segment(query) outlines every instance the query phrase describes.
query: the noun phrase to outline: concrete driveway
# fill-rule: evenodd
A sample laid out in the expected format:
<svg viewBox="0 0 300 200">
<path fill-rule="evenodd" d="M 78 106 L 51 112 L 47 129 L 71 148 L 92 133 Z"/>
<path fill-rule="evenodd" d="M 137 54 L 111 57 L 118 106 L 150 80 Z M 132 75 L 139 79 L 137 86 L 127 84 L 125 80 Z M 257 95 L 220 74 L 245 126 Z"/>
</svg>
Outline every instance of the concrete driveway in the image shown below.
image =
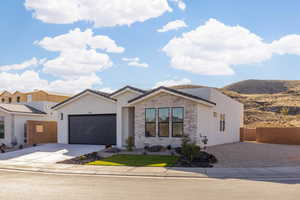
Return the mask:
<svg viewBox="0 0 300 200">
<path fill-rule="evenodd" d="M 272 167 L 293 167 L 300 166 L 300 145 L 289 145 L 273 144 L 269 144 L 253 142 L 240 142 L 242 143 L 228 144 L 208 147 L 208 152 L 212 153 L 217 157 L 219 161 L 214 167 L 225 168 L 249 168 Z"/>
<path fill-rule="evenodd" d="M 103 150 L 106 147 L 99 145 L 81 145 L 59 144 L 44 144 L 35 147 L 31 147 L 20 150 L 5 153 L 0 155 L 0 162 L 18 163 L 22 163 L 26 164 L 31 163 L 44 163 L 53 164 L 57 162 L 73 158 L 78 156 L 97 151 Z"/>
</svg>

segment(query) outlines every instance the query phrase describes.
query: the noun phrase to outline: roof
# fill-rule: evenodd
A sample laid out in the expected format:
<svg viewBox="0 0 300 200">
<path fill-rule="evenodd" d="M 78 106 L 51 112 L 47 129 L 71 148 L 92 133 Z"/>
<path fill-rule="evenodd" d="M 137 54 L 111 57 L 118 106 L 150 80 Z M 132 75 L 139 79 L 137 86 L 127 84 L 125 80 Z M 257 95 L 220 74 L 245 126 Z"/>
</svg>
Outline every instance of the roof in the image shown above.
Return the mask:
<svg viewBox="0 0 300 200">
<path fill-rule="evenodd" d="M 160 90 L 164 90 L 177 94 L 190 98 L 197 100 L 198 100 L 214 105 L 216 105 L 216 103 L 200 97 L 195 95 L 190 94 L 185 92 L 170 88 L 162 86 L 160 87 L 159 87 L 155 89 L 149 91 L 135 98 L 134 98 L 127 102 L 129 103 L 133 103 L 133 102 L 145 97 L 154 93 Z"/>
<path fill-rule="evenodd" d="M 22 114 L 20 113 L 29 114 L 46 114 L 46 113 L 32 107 L 27 105 L 19 104 L 2 104 L 4 103 L 0 104 L 0 109 L 1 109 L 7 112 L 12 113 L 18 113 Z"/>
<path fill-rule="evenodd" d="M 65 93 L 51 91 L 41 90 L 34 90 L 34 91 L 22 93 L 25 94 L 29 94 L 37 92 L 43 92 L 49 94 L 47 95 L 52 95 L 61 96 L 70 97 L 74 95 Z"/>
<path fill-rule="evenodd" d="M 147 91 L 138 88 L 127 85 L 127 86 L 124 87 L 110 94 L 110 96 L 114 96 L 123 91 L 127 89 L 133 90 L 140 93 L 144 93 Z"/>
<path fill-rule="evenodd" d="M 87 92 L 91 92 L 92 93 L 108 99 L 113 101 L 117 101 L 116 100 L 110 97 L 109 94 L 108 94 L 104 92 L 88 89 L 85 90 L 67 99 L 66 100 L 59 103 L 52 107 L 52 109 L 56 108 L 66 103 L 67 103 L 72 100 L 82 95 Z"/>
</svg>

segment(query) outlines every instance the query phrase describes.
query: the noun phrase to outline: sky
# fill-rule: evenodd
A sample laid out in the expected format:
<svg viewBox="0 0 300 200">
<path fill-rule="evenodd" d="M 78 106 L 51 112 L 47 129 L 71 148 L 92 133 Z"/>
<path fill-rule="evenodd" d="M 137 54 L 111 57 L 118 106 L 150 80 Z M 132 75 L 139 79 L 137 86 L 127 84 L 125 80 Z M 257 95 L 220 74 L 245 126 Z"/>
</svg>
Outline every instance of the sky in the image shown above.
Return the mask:
<svg viewBox="0 0 300 200">
<path fill-rule="evenodd" d="M 243 1 L 235 0 L 93 0 L 3 0 L 0 7 L 0 90 L 18 91 L 30 91 L 34 89 L 41 89 L 73 94 L 88 88 L 109 92 L 114 91 L 126 85 L 130 85 L 144 89 L 181 84 L 195 84 L 216 87 L 221 87 L 239 81 L 249 79 L 270 79 L 293 80 L 299 79 L 300 69 L 300 2 L 296 0 L 278 1 L 262 0 Z"/>
</svg>

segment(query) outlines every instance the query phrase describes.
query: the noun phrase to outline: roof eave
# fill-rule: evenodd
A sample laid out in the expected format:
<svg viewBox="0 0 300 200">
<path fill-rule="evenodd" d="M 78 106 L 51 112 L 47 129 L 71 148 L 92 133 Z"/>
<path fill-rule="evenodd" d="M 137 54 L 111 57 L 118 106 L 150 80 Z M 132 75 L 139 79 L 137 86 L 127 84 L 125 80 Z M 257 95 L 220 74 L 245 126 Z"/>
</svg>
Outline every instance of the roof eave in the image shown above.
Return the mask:
<svg viewBox="0 0 300 200">
<path fill-rule="evenodd" d="M 79 98 L 86 93 L 91 93 L 95 95 L 101 96 L 101 97 L 106 99 L 112 102 L 116 103 L 116 100 L 107 96 L 101 94 L 89 89 L 87 89 L 81 92 L 76 95 L 69 98 L 64 101 L 57 104 L 52 107 L 51 108 L 51 109 L 56 110 L 68 103 L 72 102 L 72 100 L 74 100 L 78 98 Z"/>
<path fill-rule="evenodd" d="M 187 99 L 194 101 L 198 103 L 203 104 L 207 106 L 214 106 L 217 104 L 215 103 L 210 101 L 196 96 L 175 90 L 168 88 L 164 87 L 160 87 L 152 91 L 147 94 L 142 95 L 135 98 L 129 101 L 127 105 L 130 106 L 131 106 L 152 96 L 153 96 L 161 92 L 165 92 L 170 93 L 177 96 L 180 96 Z"/>
</svg>

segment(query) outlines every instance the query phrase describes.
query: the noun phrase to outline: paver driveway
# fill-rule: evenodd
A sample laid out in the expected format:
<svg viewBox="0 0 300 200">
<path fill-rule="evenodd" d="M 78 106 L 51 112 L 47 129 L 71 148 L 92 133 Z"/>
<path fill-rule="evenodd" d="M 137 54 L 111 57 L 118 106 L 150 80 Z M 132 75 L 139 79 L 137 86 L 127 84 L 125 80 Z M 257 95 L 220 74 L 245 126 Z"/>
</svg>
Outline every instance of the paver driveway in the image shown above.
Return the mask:
<svg viewBox="0 0 300 200">
<path fill-rule="evenodd" d="M 11 152 L 3 153 L 5 154 L 0 154 L 0 162 L 19 163 L 47 163 L 51 164 L 68 159 L 70 159 L 78 156 L 97 151 L 104 149 L 104 146 L 98 145 L 80 145 L 60 144 L 44 144 L 39 146 L 26 148 L 24 149 Z"/>
<path fill-rule="evenodd" d="M 235 168 L 270 167 L 281 167 L 300 166 L 300 145 L 288 145 L 272 144 L 268 144 L 252 142 L 244 142 L 240 143 L 230 144 L 216 146 L 208 148 L 208 152 L 212 153 L 218 158 L 219 162 L 213 167 Z"/>
</svg>

